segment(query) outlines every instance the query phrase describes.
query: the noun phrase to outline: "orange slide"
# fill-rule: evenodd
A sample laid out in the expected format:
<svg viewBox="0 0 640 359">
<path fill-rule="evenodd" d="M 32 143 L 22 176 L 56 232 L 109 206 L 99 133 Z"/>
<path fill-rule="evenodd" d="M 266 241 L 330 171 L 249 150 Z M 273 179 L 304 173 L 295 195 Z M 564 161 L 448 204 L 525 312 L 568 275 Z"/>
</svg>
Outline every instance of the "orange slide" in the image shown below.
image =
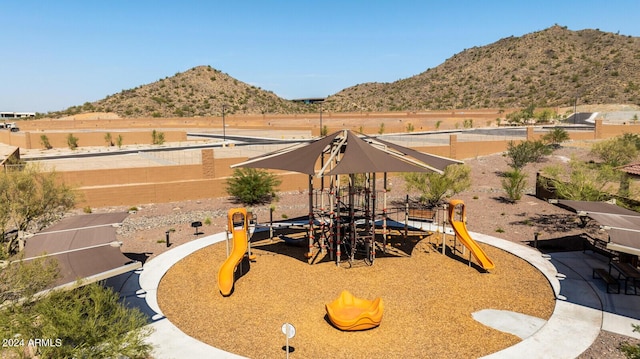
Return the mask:
<svg viewBox="0 0 640 359">
<path fill-rule="evenodd" d="M 233 236 L 231 253 L 222 265 L 218 273 L 218 283 L 220 291 L 223 296 L 229 296 L 233 288 L 235 276 L 234 275 L 237 266 L 243 259 L 248 247 L 248 235 L 247 212 L 245 208 L 233 208 L 228 211 L 228 227 Z"/>
<path fill-rule="evenodd" d="M 466 217 L 466 211 L 464 202 L 461 200 L 451 200 L 449 204 L 449 219 L 452 226 L 457 237 L 465 247 L 469 249 L 478 262 L 479 262 L 483 269 L 488 270 L 496 268 L 493 262 L 490 258 L 489 259 L 480 246 L 472 239 L 467 230 L 464 220 Z M 459 217 L 460 218 L 456 219 L 456 207 L 461 206 Z"/>
</svg>

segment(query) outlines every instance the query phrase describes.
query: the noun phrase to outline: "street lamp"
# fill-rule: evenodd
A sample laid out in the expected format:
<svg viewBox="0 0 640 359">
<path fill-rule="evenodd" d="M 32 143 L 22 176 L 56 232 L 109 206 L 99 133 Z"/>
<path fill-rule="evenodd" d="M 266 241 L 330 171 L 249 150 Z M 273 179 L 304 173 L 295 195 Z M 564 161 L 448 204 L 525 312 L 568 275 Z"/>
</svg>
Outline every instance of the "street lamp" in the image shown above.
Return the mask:
<svg viewBox="0 0 640 359">
<path fill-rule="evenodd" d="M 576 124 L 577 118 L 577 104 L 578 98 L 577 95 L 574 101 L 574 124 Z"/>
<path fill-rule="evenodd" d="M 320 137 L 324 136 L 323 135 L 323 130 L 322 117 L 322 113 L 323 109 L 321 104 L 320 107 Z"/>
<path fill-rule="evenodd" d="M 226 142 L 226 132 L 225 115 L 225 110 L 226 106 L 224 103 L 222 106 L 222 117 L 223 135 L 223 145 L 224 147 L 224 142 Z"/>
</svg>

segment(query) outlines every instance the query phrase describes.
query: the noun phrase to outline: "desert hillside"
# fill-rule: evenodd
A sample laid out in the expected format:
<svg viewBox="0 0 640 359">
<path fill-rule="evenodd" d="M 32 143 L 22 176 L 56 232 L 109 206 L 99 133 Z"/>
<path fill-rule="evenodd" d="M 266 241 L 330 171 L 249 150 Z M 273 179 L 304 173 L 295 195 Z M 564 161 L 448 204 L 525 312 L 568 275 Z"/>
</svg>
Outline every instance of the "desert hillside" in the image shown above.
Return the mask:
<svg viewBox="0 0 640 359">
<path fill-rule="evenodd" d="M 322 105 L 309 105 L 280 98 L 272 92 L 245 83 L 209 66 L 199 66 L 152 83 L 125 90 L 95 102 L 74 106 L 62 111 L 47 114 L 52 117 L 60 117 L 90 112 L 113 112 L 122 117 L 175 117 L 220 116 L 224 105 L 225 113 L 241 115 L 250 114 L 289 114 L 311 112 L 325 111 L 334 113 L 443 110 L 493 108 L 520 108 L 532 105 L 539 107 L 572 107 L 577 99 L 579 105 L 598 104 L 640 104 L 640 38 L 590 29 L 575 31 L 556 25 L 549 28 L 518 37 L 507 37 L 485 46 L 474 47 L 455 54 L 440 65 L 411 77 L 390 83 L 371 83 L 357 84 L 328 97 Z"/>
</svg>

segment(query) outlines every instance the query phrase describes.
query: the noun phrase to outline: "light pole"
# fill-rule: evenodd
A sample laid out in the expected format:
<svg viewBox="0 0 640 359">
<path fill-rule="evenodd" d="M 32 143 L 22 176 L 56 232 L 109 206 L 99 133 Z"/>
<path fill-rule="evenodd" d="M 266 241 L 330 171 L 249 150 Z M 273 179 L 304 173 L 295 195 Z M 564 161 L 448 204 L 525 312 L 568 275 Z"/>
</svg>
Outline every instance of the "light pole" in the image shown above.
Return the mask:
<svg viewBox="0 0 640 359">
<path fill-rule="evenodd" d="M 578 98 L 577 95 L 574 101 L 574 124 L 576 124 L 577 118 L 577 104 Z"/>
<path fill-rule="evenodd" d="M 224 103 L 222 106 L 222 117 L 223 135 L 223 146 L 226 141 L 226 132 L 225 115 L 225 110 L 226 106 Z"/>
<path fill-rule="evenodd" d="M 323 135 L 323 128 L 322 119 L 322 115 L 323 109 L 321 104 L 320 107 L 320 137 L 324 136 Z"/>
</svg>

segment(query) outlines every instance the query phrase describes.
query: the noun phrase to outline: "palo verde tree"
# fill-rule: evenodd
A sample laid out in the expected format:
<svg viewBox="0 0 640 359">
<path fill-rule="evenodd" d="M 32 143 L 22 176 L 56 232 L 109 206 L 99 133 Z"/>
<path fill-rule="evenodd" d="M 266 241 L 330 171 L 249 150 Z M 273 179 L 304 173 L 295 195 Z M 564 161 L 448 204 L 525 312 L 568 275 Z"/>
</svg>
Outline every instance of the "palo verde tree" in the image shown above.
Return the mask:
<svg viewBox="0 0 640 359">
<path fill-rule="evenodd" d="M 437 205 L 441 200 L 447 196 L 452 196 L 465 190 L 471 186 L 470 171 L 470 166 L 460 164 L 447 166 L 442 175 L 436 172 L 424 173 L 413 172 L 403 174 L 406 184 L 407 190 L 417 190 L 420 194 L 419 202 L 432 206 Z"/>
<path fill-rule="evenodd" d="M 6 254 L 11 254 L 16 238 L 5 238 L 5 232 L 11 227 L 20 231 L 39 230 L 60 217 L 75 205 L 75 193 L 70 187 L 59 181 L 56 172 L 43 172 L 36 166 L 28 166 L 18 169 L 10 169 L 0 174 L 0 232 L 2 241 L 5 245 Z"/>
<path fill-rule="evenodd" d="M 587 201 L 601 201 L 610 199 L 609 191 L 610 193 L 612 185 L 618 177 L 615 170 L 610 166 L 604 166 L 573 159 L 569 162 L 569 166 L 549 166 L 544 168 L 541 173 L 547 178 L 540 184 L 550 190 L 555 192 L 558 198 L 565 199 Z"/>
<path fill-rule="evenodd" d="M 69 291 L 55 291 L 41 295 L 21 298 L 27 300 L 17 301 L 12 298 L 4 304 L 0 311 L 0 336 L 16 340 L 16 345 L 0 348 L 0 356 L 5 357 L 23 357 L 25 350 L 30 351 L 29 357 L 54 358 L 148 358 L 152 347 L 145 340 L 152 331 L 147 325 L 147 318 L 136 308 L 129 308 L 119 300 L 119 295 L 95 282 Z M 44 280 L 51 279 L 38 269 L 43 269 L 50 273 L 49 266 L 30 261 L 22 266 L 17 272 L 22 277 L 31 275 L 31 281 L 27 281 L 30 290 L 35 289 L 33 283 L 42 284 Z M 52 341 L 50 345 L 29 346 L 29 338 L 40 338 Z M 20 294 L 31 294 L 23 290 Z"/>
<path fill-rule="evenodd" d="M 226 189 L 228 194 L 235 198 L 238 202 L 243 203 L 248 205 L 266 203 L 270 202 L 276 196 L 275 193 L 281 182 L 275 175 L 263 170 L 252 168 L 240 168 L 234 170 L 233 174 L 227 181 L 227 185 Z"/>
<path fill-rule="evenodd" d="M 618 194 L 627 197 L 630 195 L 630 180 L 628 174 L 622 171 L 614 170 L 615 168 L 629 164 L 637 160 L 640 154 L 640 136 L 636 134 L 626 133 L 623 135 L 596 143 L 591 150 L 591 154 L 600 160 L 599 167 L 603 171 L 613 172 L 614 177 L 617 176 L 614 180 L 619 182 Z"/>
</svg>

